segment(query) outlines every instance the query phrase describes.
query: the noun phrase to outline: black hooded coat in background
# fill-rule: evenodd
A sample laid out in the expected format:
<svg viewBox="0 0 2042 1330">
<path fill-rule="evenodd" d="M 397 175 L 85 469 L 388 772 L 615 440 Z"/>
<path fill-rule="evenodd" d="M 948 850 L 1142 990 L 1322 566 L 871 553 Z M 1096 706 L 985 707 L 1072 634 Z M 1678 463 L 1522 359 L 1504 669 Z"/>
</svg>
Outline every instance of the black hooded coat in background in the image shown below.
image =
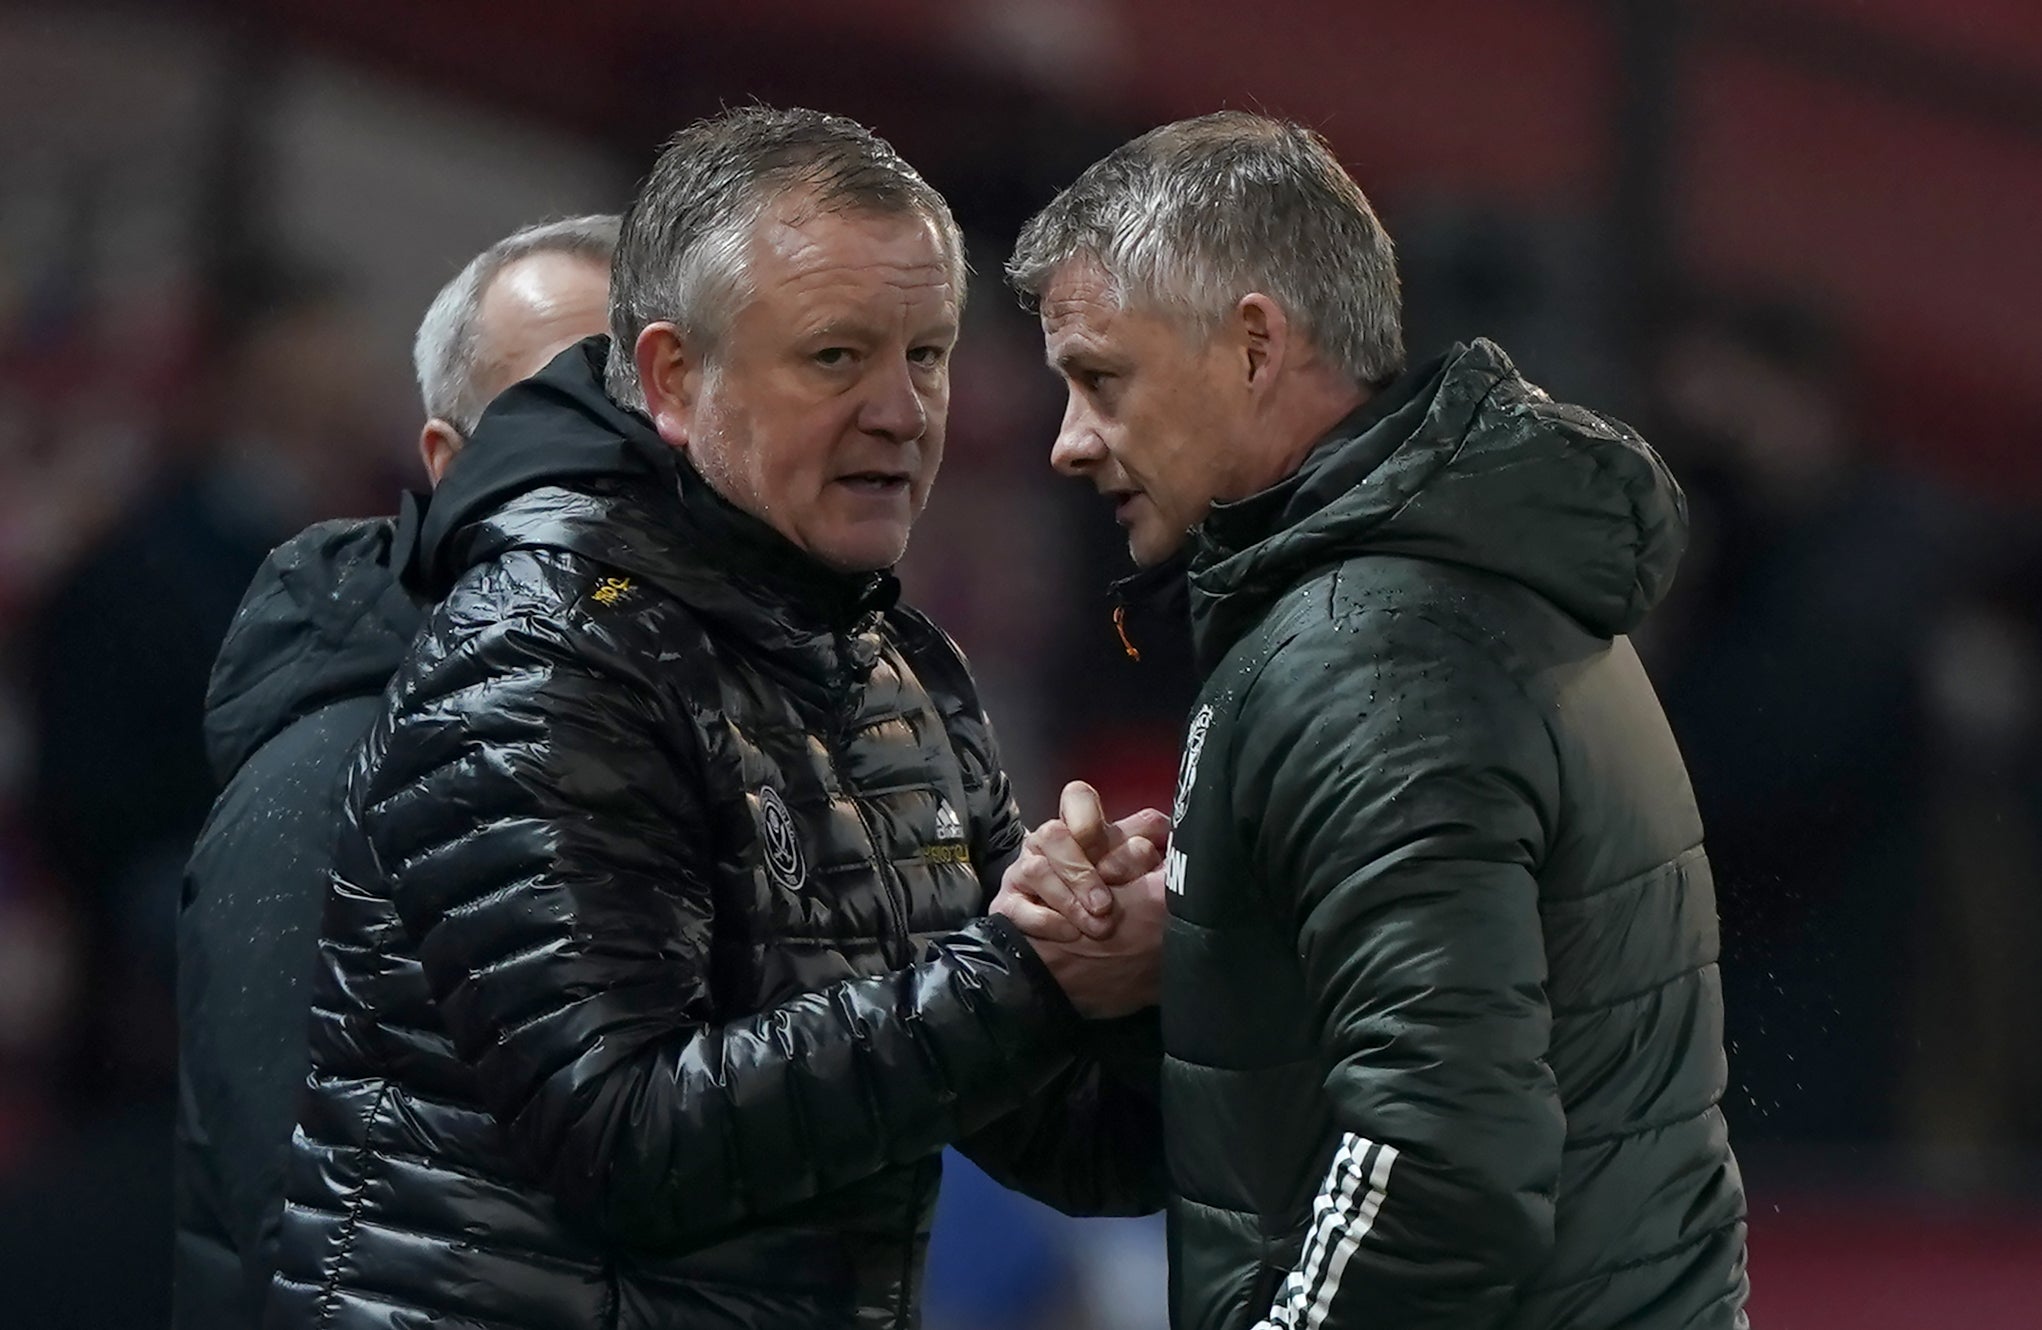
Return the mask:
<svg viewBox="0 0 2042 1330">
<path fill-rule="evenodd" d="M 378 713 L 380 695 L 408 649 L 422 616 L 398 579 L 417 529 L 415 510 L 399 520 L 320 523 L 282 546 L 264 563 L 233 621 L 213 670 L 207 698 L 206 737 L 215 777 L 223 787 L 186 869 L 178 921 L 179 1099 L 177 1127 L 174 1323 L 179 1330 L 253 1330 L 267 1289 L 290 1137 L 306 1077 L 310 977 L 350 756 Z"/>
</svg>

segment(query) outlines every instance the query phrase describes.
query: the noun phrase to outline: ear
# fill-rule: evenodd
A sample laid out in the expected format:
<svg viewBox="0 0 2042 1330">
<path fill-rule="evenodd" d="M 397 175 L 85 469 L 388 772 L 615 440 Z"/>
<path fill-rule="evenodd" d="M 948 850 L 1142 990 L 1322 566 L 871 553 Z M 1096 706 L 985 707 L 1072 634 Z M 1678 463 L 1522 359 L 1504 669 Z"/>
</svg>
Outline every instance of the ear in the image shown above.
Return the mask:
<svg viewBox="0 0 2042 1330">
<path fill-rule="evenodd" d="M 436 489 L 442 481 L 455 456 L 465 444 L 463 436 L 451 423 L 435 416 L 426 422 L 419 439 L 419 452 L 431 486 Z"/>
<path fill-rule="evenodd" d="M 1235 310 L 1237 330 L 1243 349 L 1248 388 L 1253 392 L 1265 393 L 1273 386 L 1286 364 L 1290 350 L 1288 320 L 1282 305 L 1262 293 L 1250 293 L 1241 299 Z"/>
<path fill-rule="evenodd" d="M 663 321 L 650 324 L 639 334 L 634 347 L 634 358 L 646 402 L 647 413 L 660 437 L 672 447 L 685 449 L 690 443 L 693 413 L 699 398 L 702 378 L 702 357 L 693 353 L 674 324 Z"/>
</svg>

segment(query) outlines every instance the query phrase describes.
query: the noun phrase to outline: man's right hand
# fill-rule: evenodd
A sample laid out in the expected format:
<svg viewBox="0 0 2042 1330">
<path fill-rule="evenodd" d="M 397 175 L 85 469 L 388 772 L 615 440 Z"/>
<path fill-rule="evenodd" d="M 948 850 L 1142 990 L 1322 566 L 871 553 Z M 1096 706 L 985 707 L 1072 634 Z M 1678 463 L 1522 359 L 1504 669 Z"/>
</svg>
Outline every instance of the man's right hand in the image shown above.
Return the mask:
<svg viewBox="0 0 2042 1330">
<path fill-rule="evenodd" d="M 1167 909 L 1162 865 L 1169 832 L 1169 820 L 1157 810 L 1145 809 L 1116 823 L 1106 823 L 1096 790 L 1075 781 L 1065 788 L 1058 818 L 1027 836 L 1021 856 L 1008 870 L 991 910 L 1006 916 L 1022 930 L 1080 1013 L 1090 1019 L 1127 1015 L 1154 1004 L 1159 980 L 1161 932 Z"/>
</svg>

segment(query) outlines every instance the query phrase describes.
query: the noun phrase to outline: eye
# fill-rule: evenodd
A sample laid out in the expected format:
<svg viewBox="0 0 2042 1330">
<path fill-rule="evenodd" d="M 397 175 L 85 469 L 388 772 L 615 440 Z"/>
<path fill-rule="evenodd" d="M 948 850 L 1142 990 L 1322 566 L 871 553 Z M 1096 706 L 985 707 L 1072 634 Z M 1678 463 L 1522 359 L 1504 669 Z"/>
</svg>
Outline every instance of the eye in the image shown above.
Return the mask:
<svg viewBox="0 0 2042 1330">
<path fill-rule="evenodd" d="M 919 365 L 930 367 L 941 365 L 947 358 L 949 349 L 943 346 L 931 344 L 913 348 L 909 353 L 910 360 Z"/>
<path fill-rule="evenodd" d="M 1088 393 L 1097 394 L 1109 384 L 1116 376 L 1109 372 L 1090 369 L 1079 369 L 1074 372 L 1073 377 L 1082 389 Z"/>
<path fill-rule="evenodd" d="M 825 367 L 837 367 L 849 364 L 856 353 L 850 348 L 837 346 L 824 348 L 814 353 L 812 358 L 816 363 Z"/>
</svg>

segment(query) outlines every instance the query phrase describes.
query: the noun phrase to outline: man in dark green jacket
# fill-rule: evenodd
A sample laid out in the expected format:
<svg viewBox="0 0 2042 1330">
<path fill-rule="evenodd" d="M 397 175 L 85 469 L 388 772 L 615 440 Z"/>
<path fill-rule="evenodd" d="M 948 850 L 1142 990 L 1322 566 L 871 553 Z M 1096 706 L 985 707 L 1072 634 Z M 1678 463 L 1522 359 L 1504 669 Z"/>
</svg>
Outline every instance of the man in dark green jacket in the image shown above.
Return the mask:
<svg viewBox="0 0 2042 1330">
<path fill-rule="evenodd" d="M 1320 139 L 1298 126 L 1230 112 L 1156 129 L 1099 161 L 1025 229 L 1008 275 L 1038 309 L 1070 402 L 1052 460 L 1112 497 L 1138 563 L 1157 564 L 1188 543 L 1194 636 L 1205 682 L 1181 754 L 1163 979 L 1165 1142 L 1173 1176 L 1171 1316 L 1178 1327 L 1728 1328 L 1746 1325 L 1745 1199 L 1718 1105 L 1725 1085 L 1716 910 L 1699 822 L 1680 754 L 1626 634 L 1667 589 L 1685 539 L 1684 497 L 1656 454 L 1619 421 L 1552 401 L 1483 340 L 1407 370 L 1392 248 L 1363 195 Z"/>
</svg>

